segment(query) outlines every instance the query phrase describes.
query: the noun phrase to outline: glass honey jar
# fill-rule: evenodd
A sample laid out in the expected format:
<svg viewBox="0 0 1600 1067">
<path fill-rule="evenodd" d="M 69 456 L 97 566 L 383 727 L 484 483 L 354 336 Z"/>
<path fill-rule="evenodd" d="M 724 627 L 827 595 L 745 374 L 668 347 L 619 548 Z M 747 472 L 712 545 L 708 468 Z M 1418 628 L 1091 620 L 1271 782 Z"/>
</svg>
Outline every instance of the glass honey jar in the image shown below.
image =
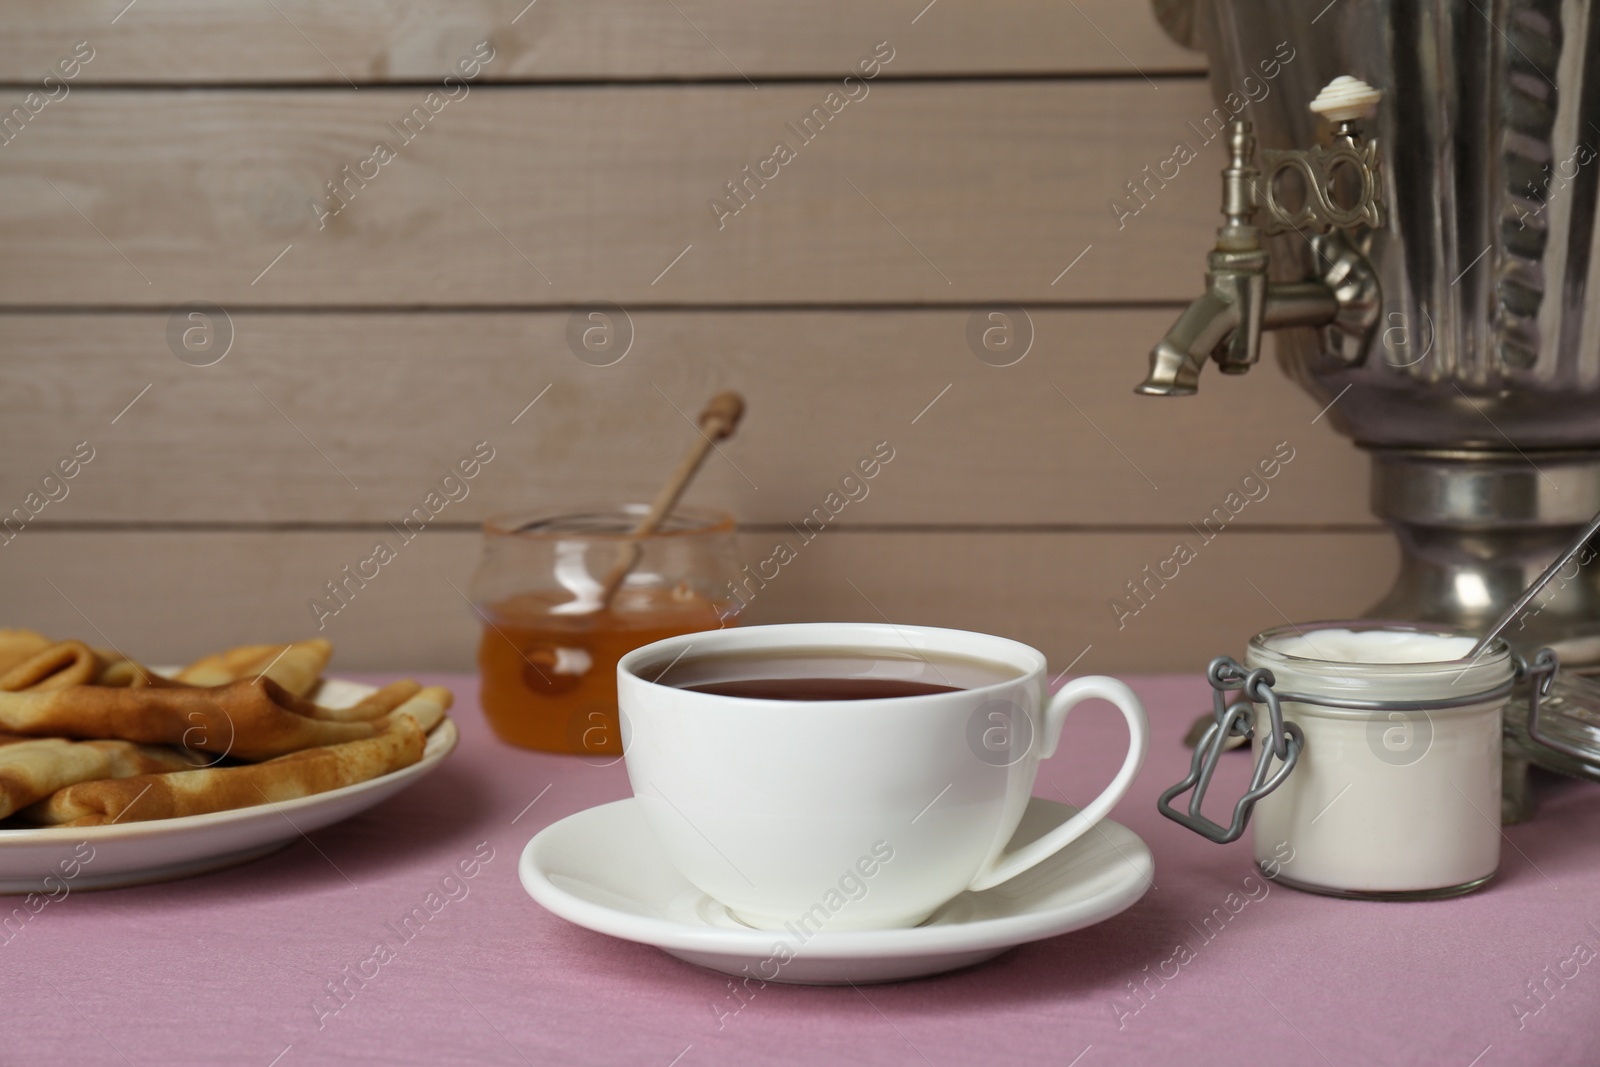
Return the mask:
<svg viewBox="0 0 1600 1067">
<path fill-rule="evenodd" d="M 478 655 L 481 705 L 495 734 L 510 744 L 543 751 L 595 755 L 621 755 L 616 684 L 617 660 L 632 649 L 664 638 L 733 625 L 742 602 L 728 596 L 739 574 L 733 518 L 720 512 L 678 510 L 669 515 L 653 533 L 636 538 L 631 532 L 649 510 L 644 504 L 586 506 L 556 514 L 522 514 L 493 517 L 484 524 L 484 552 L 469 593 L 483 630 Z M 637 557 L 607 602 L 604 591 L 609 577 L 632 557 L 637 544 Z"/>
</svg>

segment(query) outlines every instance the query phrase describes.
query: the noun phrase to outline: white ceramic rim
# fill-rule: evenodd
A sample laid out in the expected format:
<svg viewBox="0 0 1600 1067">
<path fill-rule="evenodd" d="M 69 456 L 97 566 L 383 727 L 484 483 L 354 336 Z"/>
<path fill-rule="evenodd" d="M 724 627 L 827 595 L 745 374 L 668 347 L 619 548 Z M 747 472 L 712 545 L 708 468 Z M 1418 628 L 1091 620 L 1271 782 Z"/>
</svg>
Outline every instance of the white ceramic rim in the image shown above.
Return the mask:
<svg viewBox="0 0 1600 1067">
<path fill-rule="evenodd" d="M 448 715 L 428 736 L 422 758 L 415 764 L 366 781 L 296 799 L 196 815 L 89 827 L 48 827 L 21 829 L 0 829 L 0 853 L 8 846 L 70 845 L 85 841 L 92 843 L 114 840 L 136 840 L 180 836 L 193 831 L 247 821 L 265 816 L 287 816 L 344 798 L 358 795 L 421 776 L 434 768 L 457 746 L 460 732 Z M 341 691 L 338 706 L 352 704 L 375 691 L 376 687 L 344 679 L 330 678 L 324 682 L 336 684 Z M 172 668 L 151 668 L 162 675 L 171 672 Z"/>
<path fill-rule="evenodd" d="M 873 698 L 877 701 L 936 701 L 962 699 L 1032 682 L 1042 677 L 1048 666 L 1043 652 L 1011 638 L 958 629 L 870 622 L 762 624 L 688 633 L 659 640 L 626 653 L 618 662 L 618 675 L 648 686 L 670 689 L 674 686 L 645 677 L 638 670 L 665 661 L 668 665 L 656 677 L 664 676 L 679 656 L 686 655 L 691 647 L 707 653 L 735 650 L 754 651 L 765 649 L 844 649 L 934 652 L 986 660 L 1019 671 L 1019 676 L 956 692 Z M 736 701 L 740 704 L 793 709 L 794 701 L 703 693 L 694 694 L 711 702 Z M 861 703 L 855 700 L 806 701 L 808 707 L 848 706 Z"/>
<path fill-rule="evenodd" d="M 1124 861 L 1115 867 L 1126 875 L 1113 889 L 1064 907 L 967 923 L 875 930 L 819 932 L 803 943 L 802 953 L 807 960 L 873 959 L 891 955 L 901 958 L 1008 947 L 1070 932 L 1115 916 L 1142 898 L 1153 882 L 1153 857 L 1144 841 L 1133 831 L 1109 818 L 1094 824 Z M 596 932 L 661 948 L 733 955 L 770 954 L 776 941 L 787 940 L 784 931 L 732 930 L 715 927 L 691 927 L 675 921 L 623 913 L 570 895 L 543 876 L 536 859 L 551 843 L 541 840 L 565 823 L 637 801 L 632 797 L 583 810 L 548 826 L 529 840 L 519 859 L 518 874 L 524 889 L 536 902 L 560 918 Z"/>
</svg>

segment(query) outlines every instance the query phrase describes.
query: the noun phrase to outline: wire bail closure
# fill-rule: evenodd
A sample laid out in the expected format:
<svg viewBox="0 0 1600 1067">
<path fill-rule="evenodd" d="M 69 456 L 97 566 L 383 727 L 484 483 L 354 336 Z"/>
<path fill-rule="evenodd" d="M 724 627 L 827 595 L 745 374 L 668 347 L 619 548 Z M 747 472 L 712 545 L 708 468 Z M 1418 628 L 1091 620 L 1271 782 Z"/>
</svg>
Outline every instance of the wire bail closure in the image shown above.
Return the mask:
<svg viewBox="0 0 1600 1067">
<path fill-rule="evenodd" d="M 1207 679 L 1213 689 L 1213 722 L 1195 749 L 1189 774 L 1161 795 L 1156 805 L 1162 814 L 1214 842 L 1227 843 L 1241 838 L 1255 803 L 1278 787 L 1292 772 L 1304 747 L 1304 736 L 1298 724 L 1284 722 L 1272 671 L 1262 668 L 1248 672 L 1233 658 L 1221 655 L 1208 664 Z M 1235 805 L 1230 826 L 1224 827 L 1201 814 L 1201 805 L 1229 736 L 1250 737 L 1255 730 L 1255 704 L 1266 705 L 1271 725 L 1270 743 L 1262 745 L 1249 788 Z M 1194 790 L 1185 813 L 1174 809 L 1170 803 L 1189 789 Z M 1274 756 L 1284 764 L 1268 779 L 1268 770 Z M 1229 705 L 1226 694 L 1231 690 L 1239 690 L 1242 698 Z"/>
<path fill-rule="evenodd" d="M 1549 736 L 1542 731 L 1539 716 L 1542 699 L 1548 695 L 1559 667 L 1559 657 L 1553 649 L 1547 647 L 1540 650 L 1531 663 L 1527 663 L 1519 658 L 1517 662 L 1519 680 L 1525 679 L 1529 684 L 1527 730 L 1530 738 L 1539 744 L 1587 763 L 1594 759 L 1593 753 Z"/>
</svg>

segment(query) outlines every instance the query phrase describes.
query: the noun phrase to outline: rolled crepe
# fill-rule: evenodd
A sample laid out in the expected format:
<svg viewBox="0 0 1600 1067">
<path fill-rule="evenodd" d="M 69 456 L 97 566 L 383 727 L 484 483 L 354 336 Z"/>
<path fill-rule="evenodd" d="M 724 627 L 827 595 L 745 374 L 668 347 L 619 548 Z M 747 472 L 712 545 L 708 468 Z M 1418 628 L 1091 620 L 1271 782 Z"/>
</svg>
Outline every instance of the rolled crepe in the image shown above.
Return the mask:
<svg viewBox="0 0 1600 1067">
<path fill-rule="evenodd" d="M 211 768 L 80 783 L 63 788 L 24 813 L 24 819 L 51 825 L 85 826 L 180 817 L 290 800 L 365 781 L 418 762 L 425 746 L 424 731 L 410 715 L 400 715 L 387 730 L 372 738 L 301 751 L 253 765 L 224 768 Z"/>
<path fill-rule="evenodd" d="M 0 675 L 0 691 L 46 691 L 91 683 L 101 674 L 104 664 L 98 655 L 82 642 L 71 640 L 51 644 L 19 662 Z"/>
<path fill-rule="evenodd" d="M 330 722 L 371 722 L 393 718 L 396 714 L 405 713 L 417 720 L 426 732 L 430 732 L 441 720 L 453 701 L 452 693 L 441 687 L 424 687 L 412 680 L 401 680 L 389 684 L 347 707 L 333 708 L 315 704 L 309 704 L 311 717 Z"/>
<path fill-rule="evenodd" d="M 0 629 L 0 673 L 6 672 L 25 660 L 56 643 L 48 637 L 33 631 L 17 629 Z"/>
<path fill-rule="evenodd" d="M 443 719 L 453 700 L 452 694 L 444 687 L 429 687 L 421 689 L 387 715 L 382 723 L 387 727 L 391 727 L 401 718 L 410 718 L 426 733 L 431 732 Z"/>
<path fill-rule="evenodd" d="M 74 742 L 57 738 L 28 740 L 0 746 L 0 818 L 7 817 L 17 810 L 49 796 L 62 788 L 79 783 L 191 769 L 194 765 L 174 750 L 119 741 Z"/>
<path fill-rule="evenodd" d="M 135 661 L 117 655 L 109 661 L 92 683 L 99 686 L 138 688 L 151 687 L 177 688 L 184 687 L 185 683 L 168 678 Z"/>
<path fill-rule="evenodd" d="M 392 683 L 365 697 L 352 706 L 341 708 L 331 708 L 314 704 L 314 718 L 330 721 L 371 721 L 386 716 L 422 691 L 422 687 L 414 681 L 406 680 Z"/>
<path fill-rule="evenodd" d="M 0 730 L 36 736 L 121 740 L 179 746 L 251 761 L 263 760 L 313 746 L 333 744 L 374 736 L 385 722 L 327 722 L 314 717 L 316 708 L 264 677 L 213 688 L 119 688 L 84 686 L 41 692 L 0 693 Z"/>
<path fill-rule="evenodd" d="M 220 686 L 239 680 L 259 676 L 264 670 L 267 676 L 294 695 L 304 697 L 314 689 L 332 654 L 332 643 L 320 637 L 286 644 L 240 646 L 199 660 L 180 671 L 176 677 L 176 681 L 197 686 Z"/>
</svg>

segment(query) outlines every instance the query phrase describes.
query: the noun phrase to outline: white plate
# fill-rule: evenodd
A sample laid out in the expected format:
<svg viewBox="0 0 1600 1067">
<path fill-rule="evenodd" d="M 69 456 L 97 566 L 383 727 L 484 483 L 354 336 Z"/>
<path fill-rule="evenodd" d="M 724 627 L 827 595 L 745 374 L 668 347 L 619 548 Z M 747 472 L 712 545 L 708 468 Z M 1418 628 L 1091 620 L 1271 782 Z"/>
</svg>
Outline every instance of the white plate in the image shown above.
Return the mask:
<svg viewBox="0 0 1600 1067">
<path fill-rule="evenodd" d="M 834 984 L 890 981 L 939 973 L 987 960 L 1015 946 L 1083 928 L 1116 915 L 1138 901 L 1152 884 L 1153 859 L 1142 839 L 1110 819 L 1035 868 L 989 891 L 962 893 L 917 928 L 815 933 L 802 943 L 793 933 L 752 929 L 732 917 L 725 908 L 688 883 L 671 864 L 651 834 L 632 798 L 581 811 L 544 829 L 527 844 L 519 862 L 520 881 L 533 899 L 560 917 L 594 931 L 656 947 L 685 961 L 734 975 L 801 984 Z M 1033 797 L 1010 847 L 1034 840 L 1061 823 L 1078 809 Z M 775 948 L 785 942 L 794 958 L 783 961 Z"/>
<path fill-rule="evenodd" d="M 110 888 L 164 881 L 244 863 L 288 845 L 302 836 L 372 807 L 434 769 L 455 746 L 460 734 L 448 717 L 429 735 L 422 759 L 416 764 L 368 781 L 294 800 L 192 816 L 92 827 L 0 830 L 0 893 L 61 892 L 63 882 L 72 890 Z M 328 678 L 317 694 L 318 702 L 331 707 L 350 706 L 375 690 L 369 685 Z M 89 855 L 93 857 L 68 878 L 72 859 Z"/>
</svg>

